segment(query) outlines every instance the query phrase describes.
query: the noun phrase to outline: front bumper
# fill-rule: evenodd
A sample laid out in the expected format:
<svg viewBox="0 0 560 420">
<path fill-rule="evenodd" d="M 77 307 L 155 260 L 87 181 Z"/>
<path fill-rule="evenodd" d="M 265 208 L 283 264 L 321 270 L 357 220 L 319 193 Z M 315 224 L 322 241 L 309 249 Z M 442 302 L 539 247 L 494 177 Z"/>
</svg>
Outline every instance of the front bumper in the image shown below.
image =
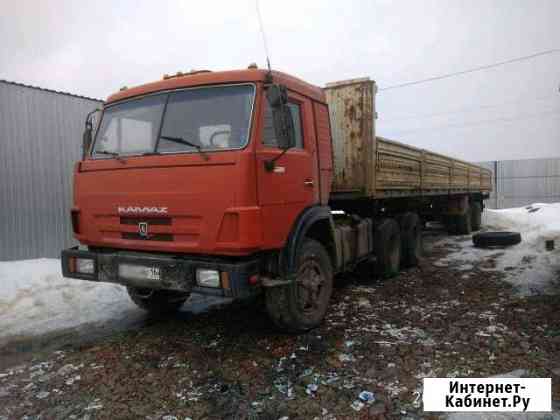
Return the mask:
<svg viewBox="0 0 560 420">
<path fill-rule="evenodd" d="M 99 282 L 115 283 L 130 287 L 171 290 L 234 298 L 245 298 L 256 294 L 260 291 L 258 286 L 250 285 L 250 278 L 258 273 L 258 259 L 243 259 L 235 260 L 210 257 L 176 256 L 171 255 L 142 253 L 125 251 L 99 252 L 85 251 L 75 247 L 61 251 L 62 272 L 64 277 Z M 197 269 L 219 270 L 220 274 L 220 288 L 197 286 L 195 277 Z M 150 278 L 123 278 L 119 273 L 119 264 L 148 267 L 156 274 Z M 89 274 L 78 272 L 76 268 L 76 262 L 78 258 L 93 260 L 93 272 Z"/>
</svg>

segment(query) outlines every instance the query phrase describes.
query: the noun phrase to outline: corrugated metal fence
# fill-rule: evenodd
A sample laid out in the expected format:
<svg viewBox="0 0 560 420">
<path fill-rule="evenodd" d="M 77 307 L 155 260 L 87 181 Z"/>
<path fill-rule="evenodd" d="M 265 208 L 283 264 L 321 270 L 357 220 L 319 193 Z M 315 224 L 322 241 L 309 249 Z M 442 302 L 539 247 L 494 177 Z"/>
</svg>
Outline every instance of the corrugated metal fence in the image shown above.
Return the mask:
<svg viewBox="0 0 560 420">
<path fill-rule="evenodd" d="M 503 208 L 518 207 L 537 202 L 560 202 L 560 158 L 551 158 L 547 159 L 532 159 L 482 162 L 479 164 L 492 170 L 494 182 L 492 194 L 485 204 L 490 208 Z"/>
<path fill-rule="evenodd" d="M 58 257 L 61 249 L 73 243 L 69 214 L 72 198 L 72 177 L 73 163 L 80 158 L 83 126 L 86 113 L 101 105 L 101 101 L 7 82 L 0 81 L 0 261 L 46 257 Z"/>
</svg>

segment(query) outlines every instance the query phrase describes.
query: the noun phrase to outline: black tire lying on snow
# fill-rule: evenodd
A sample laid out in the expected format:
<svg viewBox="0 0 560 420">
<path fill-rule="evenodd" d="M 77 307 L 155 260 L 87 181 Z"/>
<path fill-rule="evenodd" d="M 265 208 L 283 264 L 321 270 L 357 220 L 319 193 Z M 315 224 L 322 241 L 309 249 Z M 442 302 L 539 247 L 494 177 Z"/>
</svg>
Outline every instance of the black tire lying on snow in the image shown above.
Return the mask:
<svg viewBox="0 0 560 420">
<path fill-rule="evenodd" d="M 475 247 L 499 247 L 510 246 L 515 245 L 521 242 L 521 236 L 519 232 L 484 232 L 473 235 L 473 243 Z"/>
</svg>

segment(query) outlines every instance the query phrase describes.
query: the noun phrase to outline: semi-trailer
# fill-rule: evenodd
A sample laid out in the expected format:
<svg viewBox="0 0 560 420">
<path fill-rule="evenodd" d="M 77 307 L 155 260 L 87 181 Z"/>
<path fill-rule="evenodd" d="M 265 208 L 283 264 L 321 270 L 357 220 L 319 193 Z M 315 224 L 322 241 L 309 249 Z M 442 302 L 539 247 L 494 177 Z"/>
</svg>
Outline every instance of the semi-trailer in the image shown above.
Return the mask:
<svg viewBox="0 0 560 420">
<path fill-rule="evenodd" d="M 148 84 L 124 89 L 110 96 L 104 104 L 96 130 L 88 117 L 83 138 L 83 157 L 74 168 L 74 200 L 71 217 L 75 237 L 82 245 L 61 251 L 63 276 L 82 280 L 117 283 L 126 286 L 132 301 L 145 310 L 162 313 L 178 310 L 192 292 L 237 299 L 263 295 L 267 311 L 276 326 L 289 331 L 305 331 L 318 325 L 326 315 L 336 273 L 354 269 L 358 264 L 373 264 L 378 277 L 392 277 L 402 268 L 417 265 L 422 253 L 422 228 L 428 220 L 441 220 L 452 234 L 466 234 L 479 229 L 483 203 L 491 189 L 491 172 L 476 165 L 376 136 L 375 82 L 365 78 L 333 83 L 321 88 L 284 73 L 250 67 L 245 70 L 179 73 Z"/>
</svg>

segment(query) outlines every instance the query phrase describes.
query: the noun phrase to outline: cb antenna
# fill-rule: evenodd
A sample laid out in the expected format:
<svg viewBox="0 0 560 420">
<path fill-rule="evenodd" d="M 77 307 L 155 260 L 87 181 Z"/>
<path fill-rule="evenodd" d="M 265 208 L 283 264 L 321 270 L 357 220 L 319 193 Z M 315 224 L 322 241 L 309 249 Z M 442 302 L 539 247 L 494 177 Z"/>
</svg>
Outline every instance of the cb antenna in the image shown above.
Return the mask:
<svg viewBox="0 0 560 420">
<path fill-rule="evenodd" d="M 267 67 L 268 69 L 268 74 L 269 82 L 272 82 L 272 74 L 269 56 L 267 41 L 261 14 L 259 4 L 260 4 L 259 0 L 256 0 L 256 9 L 259 22 L 260 31 L 262 36 L 263 43 L 266 56 Z"/>
</svg>

